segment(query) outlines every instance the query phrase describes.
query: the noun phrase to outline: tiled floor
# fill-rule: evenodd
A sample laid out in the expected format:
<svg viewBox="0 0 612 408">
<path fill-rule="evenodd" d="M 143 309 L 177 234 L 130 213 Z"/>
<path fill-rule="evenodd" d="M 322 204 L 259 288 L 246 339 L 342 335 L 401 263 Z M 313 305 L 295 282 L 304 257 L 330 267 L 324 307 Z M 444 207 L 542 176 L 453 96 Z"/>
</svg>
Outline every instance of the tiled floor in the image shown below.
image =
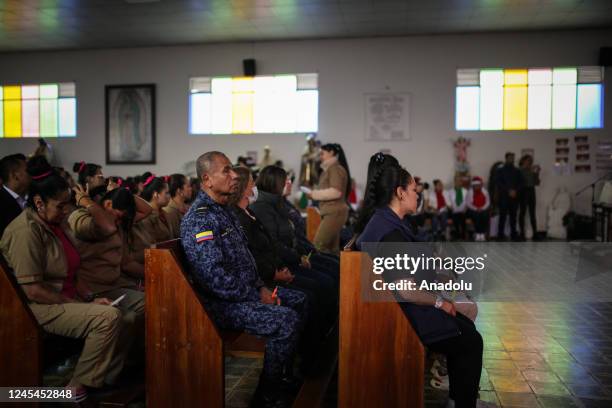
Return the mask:
<svg viewBox="0 0 612 408">
<path fill-rule="evenodd" d="M 612 407 L 612 303 L 571 304 L 567 303 L 480 303 L 477 324 L 484 338 L 485 349 L 481 385 L 481 398 L 504 407 L 531 407 L 554 408 L 577 407 Z M 229 358 L 227 362 L 226 399 L 228 406 L 233 408 L 246 407 L 257 382 L 261 361 L 257 359 Z M 447 393 L 428 386 L 431 375 L 427 375 L 425 395 L 427 407 L 439 407 L 444 403 Z M 328 392 L 325 408 L 336 407 L 336 391 L 334 383 Z"/>
<path fill-rule="evenodd" d="M 569 303 L 480 303 L 477 325 L 484 338 L 484 364 L 481 381 L 481 398 L 504 407 L 581 408 L 612 407 L 612 303 L 573 304 Z M 262 363 L 262 359 L 228 357 L 226 361 L 226 406 L 232 408 L 247 407 L 257 383 Z M 428 386 L 431 376 L 427 373 L 425 395 L 427 408 L 439 407 L 444 403 L 447 393 Z M 337 405 L 335 380 L 327 393 L 324 408 L 331 408 Z M 46 384 L 59 385 L 60 377 L 45 376 Z M 138 408 L 144 407 L 144 401 L 133 405 Z"/>
</svg>

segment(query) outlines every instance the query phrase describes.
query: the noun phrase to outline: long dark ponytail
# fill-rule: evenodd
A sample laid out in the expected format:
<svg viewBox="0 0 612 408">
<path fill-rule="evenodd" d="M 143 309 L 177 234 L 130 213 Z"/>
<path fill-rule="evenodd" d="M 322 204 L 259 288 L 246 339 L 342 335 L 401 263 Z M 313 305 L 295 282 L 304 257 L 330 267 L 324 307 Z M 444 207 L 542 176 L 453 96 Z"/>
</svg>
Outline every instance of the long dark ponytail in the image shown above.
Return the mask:
<svg viewBox="0 0 612 408">
<path fill-rule="evenodd" d="M 368 222 L 376 209 L 388 205 L 394 197 L 395 192 L 398 187 L 404 187 L 411 181 L 412 177 L 408 171 L 401 167 L 396 158 L 390 155 L 381 153 L 377 153 L 370 158 L 367 175 L 367 179 L 364 199 L 354 226 L 355 233 L 360 234 L 365 228 Z"/>
<path fill-rule="evenodd" d="M 352 187 L 351 177 L 349 168 L 347 160 L 343 149 L 341 145 L 336 143 L 329 143 L 322 146 L 321 149 L 326 151 L 331 152 L 337 157 L 338 162 L 345 170 L 347 174 L 347 184 L 345 189 L 344 196 L 345 200 L 348 200 Z"/>
<path fill-rule="evenodd" d="M 100 203 L 102 206 L 105 201 L 112 201 L 112 208 L 116 210 L 124 211 L 125 213 L 121 220 L 121 227 L 124 233 L 126 233 L 129 239 L 136 212 L 135 200 L 133 194 L 125 188 L 120 187 L 113 190 L 109 191 L 101 198 Z"/>
</svg>

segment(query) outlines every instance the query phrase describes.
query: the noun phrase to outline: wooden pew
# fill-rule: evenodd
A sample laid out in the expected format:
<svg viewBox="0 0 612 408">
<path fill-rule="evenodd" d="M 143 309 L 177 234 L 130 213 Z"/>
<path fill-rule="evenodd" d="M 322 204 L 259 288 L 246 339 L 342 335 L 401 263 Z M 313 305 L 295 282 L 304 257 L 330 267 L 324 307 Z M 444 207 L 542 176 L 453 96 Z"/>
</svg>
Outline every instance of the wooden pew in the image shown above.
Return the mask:
<svg viewBox="0 0 612 408">
<path fill-rule="evenodd" d="M 363 302 L 361 291 L 361 271 L 363 267 L 371 269 L 371 258 L 365 253 L 345 249 L 341 254 L 340 267 L 340 325 L 338 403 L 339 408 L 370 407 L 376 406 L 387 407 L 405 407 L 416 408 L 424 406 L 424 386 L 425 350 L 413 328 L 397 302 L 390 298 L 388 302 Z"/>
<path fill-rule="evenodd" d="M 42 357 L 43 333 L 28 305 L 28 300 L 4 260 L 0 255 L 0 351 L 0 386 L 4 387 L 15 386 L 38 386 L 42 384 L 43 361 Z"/>
<path fill-rule="evenodd" d="M 173 406 L 178 400 L 183 407 L 223 407 L 225 403 L 224 355 L 263 355 L 265 339 L 244 333 L 219 329 L 206 311 L 202 297 L 192 283 L 187 273 L 187 263 L 179 239 L 157 244 L 145 251 L 146 339 L 146 381 L 147 407 L 152 408 Z M 314 408 L 320 405 L 337 362 L 337 352 L 334 346 L 334 351 L 326 350 L 320 363 L 325 368 L 319 376 L 305 381 L 294 403 L 294 407 Z M 337 337 L 331 342 L 335 345 Z"/>
<path fill-rule="evenodd" d="M 307 218 L 306 222 L 307 236 L 308 241 L 313 242 L 321 221 L 321 216 L 318 208 L 314 207 L 307 207 Z"/>
</svg>

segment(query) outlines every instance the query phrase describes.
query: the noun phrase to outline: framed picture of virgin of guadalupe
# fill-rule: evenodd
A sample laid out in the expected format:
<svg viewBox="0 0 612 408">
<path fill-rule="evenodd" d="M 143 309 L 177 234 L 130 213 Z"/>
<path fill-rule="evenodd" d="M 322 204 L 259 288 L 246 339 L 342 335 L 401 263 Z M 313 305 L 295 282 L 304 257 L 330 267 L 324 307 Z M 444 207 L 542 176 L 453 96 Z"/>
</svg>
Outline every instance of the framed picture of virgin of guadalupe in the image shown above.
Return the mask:
<svg viewBox="0 0 612 408">
<path fill-rule="evenodd" d="M 155 84 L 139 84 L 137 85 L 107 85 L 105 89 L 106 121 L 106 164 L 155 164 Z"/>
</svg>

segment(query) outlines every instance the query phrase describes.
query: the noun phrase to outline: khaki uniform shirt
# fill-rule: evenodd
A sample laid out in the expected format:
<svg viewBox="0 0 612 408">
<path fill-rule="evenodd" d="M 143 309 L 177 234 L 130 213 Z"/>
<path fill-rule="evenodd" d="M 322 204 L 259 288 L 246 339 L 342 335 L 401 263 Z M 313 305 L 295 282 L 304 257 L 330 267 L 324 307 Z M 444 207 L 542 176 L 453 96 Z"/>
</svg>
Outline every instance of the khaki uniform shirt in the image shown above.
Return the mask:
<svg viewBox="0 0 612 408">
<path fill-rule="evenodd" d="M 120 230 L 110 235 L 103 235 L 95 224 L 93 217 L 86 209 L 78 208 L 69 216 L 68 221 L 71 233 L 81 257 L 81 264 L 77 276 L 78 280 L 83 282 L 94 294 L 122 287 L 133 287 L 135 282 L 122 274 L 121 267 L 126 245 L 123 234 Z"/>
<path fill-rule="evenodd" d="M 130 258 L 139 263 L 144 264 L 144 250 L 150 247 L 154 243 L 166 241 L 171 239 L 171 235 L 170 230 L 164 221 L 160 218 L 160 214 L 154 210 L 151 214 L 134 225 L 132 230 L 133 234 L 133 239 L 129 248 Z"/>
<path fill-rule="evenodd" d="M 169 204 L 165 207 L 163 209 L 165 216 L 171 239 L 179 238 L 180 234 L 180 225 L 184 214 L 181 210 L 172 199 Z"/>
<path fill-rule="evenodd" d="M 60 293 L 67 275 L 67 262 L 63 246 L 61 242 L 43 220 L 31 208 L 27 208 L 8 225 L 4 232 L 0 241 L 0 249 L 8 264 L 12 269 L 19 284 L 28 284 L 38 282 L 50 284 Z"/>
<path fill-rule="evenodd" d="M 338 199 L 326 201 L 320 201 L 319 204 L 321 215 L 323 215 L 347 208 L 346 198 L 345 195 L 348 178 L 346 170 L 337 162 L 330 165 L 330 167 L 321 174 L 318 187 L 321 190 L 333 187 L 342 193 L 342 196 Z"/>
</svg>

